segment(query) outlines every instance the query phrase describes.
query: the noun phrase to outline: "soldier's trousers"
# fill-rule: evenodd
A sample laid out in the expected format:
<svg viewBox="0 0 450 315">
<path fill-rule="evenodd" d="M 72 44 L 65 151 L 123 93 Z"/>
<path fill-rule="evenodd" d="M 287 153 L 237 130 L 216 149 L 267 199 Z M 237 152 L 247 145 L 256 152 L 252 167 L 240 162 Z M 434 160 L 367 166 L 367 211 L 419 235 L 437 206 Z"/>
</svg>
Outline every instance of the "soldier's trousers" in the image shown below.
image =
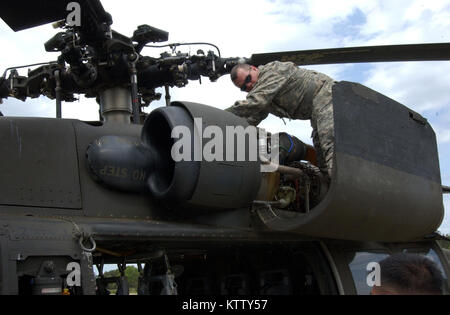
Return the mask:
<svg viewBox="0 0 450 315">
<path fill-rule="evenodd" d="M 332 88 L 335 82 L 327 82 L 321 89 L 313 101 L 313 109 L 311 123 L 313 130 L 312 136 L 314 145 L 316 149 L 319 167 L 322 171 L 327 173 L 331 179 L 333 165 L 334 143 L 334 122 L 332 96 Z"/>
</svg>

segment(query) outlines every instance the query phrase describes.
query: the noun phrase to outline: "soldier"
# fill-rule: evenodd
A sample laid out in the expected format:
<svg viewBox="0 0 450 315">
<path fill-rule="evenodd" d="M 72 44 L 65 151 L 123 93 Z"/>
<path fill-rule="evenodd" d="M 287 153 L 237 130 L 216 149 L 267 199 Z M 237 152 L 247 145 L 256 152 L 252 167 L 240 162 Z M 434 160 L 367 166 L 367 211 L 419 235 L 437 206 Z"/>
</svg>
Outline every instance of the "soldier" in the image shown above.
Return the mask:
<svg viewBox="0 0 450 315">
<path fill-rule="evenodd" d="M 281 118 L 310 120 L 313 130 L 312 136 L 314 145 L 317 151 L 318 164 L 322 171 L 331 177 L 334 147 L 334 127 L 332 97 L 332 88 L 336 81 L 325 75 L 314 71 L 299 68 L 290 62 L 282 62 L 274 61 L 258 68 L 247 64 L 236 65 L 231 72 L 231 79 L 235 85 L 243 91 L 248 92 L 246 100 L 238 101 L 231 107 L 226 110 L 236 115 L 247 119 L 250 124 L 256 126 L 271 113 Z"/>
<path fill-rule="evenodd" d="M 429 259 L 425 256 L 417 254 L 405 253 L 398 253 L 380 261 L 381 277 L 381 286 L 375 286 L 372 288 L 371 295 L 442 295 L 444 279 L 442 274 L 436 263 Z"/>
</svg>

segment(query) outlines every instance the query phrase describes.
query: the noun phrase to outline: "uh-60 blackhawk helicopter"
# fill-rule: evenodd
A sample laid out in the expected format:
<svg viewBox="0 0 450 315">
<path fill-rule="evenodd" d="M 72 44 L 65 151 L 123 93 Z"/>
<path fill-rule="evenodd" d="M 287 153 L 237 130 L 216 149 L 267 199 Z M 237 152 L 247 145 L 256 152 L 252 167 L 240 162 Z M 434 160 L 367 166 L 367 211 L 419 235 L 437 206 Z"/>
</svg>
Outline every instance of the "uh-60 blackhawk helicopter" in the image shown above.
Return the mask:
<svg viewBox="0 0 450 315">
<path fill-rule="evenodd" d="M 436 232 L 443 218 L 443 196 L 448 190 L 441 182 L 436 140 L 433 129 L 424 117 L 391 99 L 357 83 L 339 82 L 334 88 L 335 151 L 333 175 L 328 183 L 311 164 L 291 159 L 281 165 L 262 159 L 225 161 L 198 159 L 176 161 L 171 153 L 175 142 L 171 132 L 180 125 L 201 138 L 206 127 L 216 126 L 225 132 L 227 127 L 248 127 L 244 119 L 213 107 L 187 102 L 173 102 L 146 115 L 142 108 L 158 98 L 155 88 L 184 85 L 203 76 L 215 81 L 240 61 L 260 65 L 275 60 L 292 61 L 299 65 L 356 62 L 433 60 L 449 60 L 450 44 L 386 46 L 273 53 L 254 55 L 250 58 L 224 58 L 212 51 L 194 54 L 162 54 L 160 58 L 148 57 L 140 53 L 148 43 L 168 42 L 168 32 L 146 25 L 139 26 L 130 38 L 111 29 L 112 19 L 98 0 L 88 1 L 27 1 L 27 10 L 23 10 L 23 1 L 1 4 L 0 17 L 15 31 L 53 22 L 63 29 L 44 44 L 46 51 L 61 53 L 55 62 L 38 65 L 25 76 L 20 76 L 16 67 L 6 69 L 0 82 L 0 97 L 25 100 L 43 95 L 56 100 L 57 118 L 34 118 L 0 117 L 0 289 L 1 294 L 107 294 L 107 283 L 117 282 L 119 294 L 127 294 L 129 287 L 124 271 L 128 264 L 137 264 L 140 272 L 138 294 L 182 294 L 266 295 L 275 294 L 368 294 L 367 266 L 397 252 L 412 252 L 427 255 L 438 264 L 446 280 L 444 290 L 448 291 L 450 270 L 449 257 L 436 241 L 444 238 Z M 101 120 L 92 122 L 61 118 L 61 101 L 74 101 L 74 93 L 97 98 Z M 103 275 L 103 265 L 117 264 L 122 276 L 109 279 Z M 260 149 L 271 148 L 272 135 L 256 142 Z M 261 167 L 269 163 L 275 169 L 271 172 L 261 172 Z M 193 155 L 203 148 L 194 145 Z M 251 150 L 249 140 L 244 147 Z"/>
</svg>

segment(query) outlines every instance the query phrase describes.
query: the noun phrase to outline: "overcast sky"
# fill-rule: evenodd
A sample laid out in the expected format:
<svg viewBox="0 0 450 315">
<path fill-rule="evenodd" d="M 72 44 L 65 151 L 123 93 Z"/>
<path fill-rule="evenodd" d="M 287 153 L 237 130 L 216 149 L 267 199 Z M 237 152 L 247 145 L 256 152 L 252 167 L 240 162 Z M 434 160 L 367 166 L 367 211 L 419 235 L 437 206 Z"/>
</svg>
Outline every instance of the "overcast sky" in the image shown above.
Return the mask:
<svg viewBox="0 0 450 315">
<path fill-rule="evenodd" d="M 103 6 L 114 17 L 113 29 L 130 37 L 139 24 L 148 24 L 169 32 L 169 42 L 210 42 L 220 47 L 223 57 L 249 57 L 254 53 L 293 50 L 376 45 L 450 42 L 450 0 L 417 0 L 373 1 L 353 0 L 329 1 L 321 0 L 299 1 L 258 0 L 198 1 L 172 1 L 102 0 Z M 390 97 L 418 112 L 429 121 L 437 135 L 442 181 L 446 185 L 450 185 L 450 92 L 448 86 L 450 79 L 450 62 L 416 62 L 412 63 L 391 63 L 317 66 L 308 68 L 323 72 L 336 79 L 361 83 Z M 54 60 L 58 54 L 44 52 L 43 44 L 57 32 L 48 25 L 15 33 L 0 19 L 0 70 L 12 66 Z M 201 85 L 197 82 L 191 82 L 187 88 L 171 89 L 172 100 L 183 100 L 197 102 L 224 109 L 232 105 L 236 100 L 245 98 L 245 94 L 241 92 L 232 85 L 227 75 L 213 83 L 204 78 Z M 0 107 L 1 112 L 9 116 L 24 116 L 55 117 L 55 102 L 40 98 L 26 103 L 11 99 L 6 100 Z M 270 117 L 260 125 L 271 132 L 288 131 L 306 142 L 311 143 L 309 122 L 297 121 L 285 122 L 275 117 Z M 98 120 L 98 107 L 94 101 L 81 98 L 79 102 L 63 104 L 63 117 L 90 120 Z M 447 194 L 443 199 L 447 214 L 439 231 L 450 234 L 450 198 Z M 200 48 L 207 52 L 208 47 L 191 46 L 182 50 L 193 54 Z M 146 48 L 142 53 L 158 57 L 161 50 Z M 164 104 L 164 93 L 161 88 L 162 100 L 153 104 L 147 111 Z"/>
</svg>

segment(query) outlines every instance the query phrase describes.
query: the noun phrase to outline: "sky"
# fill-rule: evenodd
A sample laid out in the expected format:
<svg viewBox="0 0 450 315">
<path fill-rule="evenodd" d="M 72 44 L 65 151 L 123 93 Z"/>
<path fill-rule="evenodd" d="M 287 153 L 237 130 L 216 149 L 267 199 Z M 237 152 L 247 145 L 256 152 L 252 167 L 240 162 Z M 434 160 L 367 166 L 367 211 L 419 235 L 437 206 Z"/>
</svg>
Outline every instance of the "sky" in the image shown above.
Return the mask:
<svg viewBox="0 0 450 315">
<path fill-rule="evenodd" d="M 113 16 L 113 29 L 130 37 L 138 25 L 147 24 L 169 32 L 169 42 L 209 42 L 218 46 L 223 57 L 249 57 L 254 53 L 356 46 L 450 42 L 450 0 L 407 0 L 385 1 L 353 0 L 258 0 L 234 1 L 198 0 L 182 1 L 168 0 L 136 1 L 102 0 L 103 7 Z M 450 94 L 448 86 L 450 79 L 450 62 L 411 62 L 407 63 L 375 63 L 311 66 L 306 67 L 325 73 L 338 81 L 344 80 L 361 83 L 407 106 L 428 119 L 437 136 L 442 181 L 443 185 L 450 185 Z M 47 25 L 15 33 L 0 19 L 0 71 L 12 66 L 55 60 L 58 54 L 45 52 L 43 44 L 59 31 Z M 202 84 L 191 82 L 184 89 L 173 88 L 170 92 L 172 100 L 197 102 L 224 109 L 245 98 L 245 94 L 234 87 L 227 75 L 212 83 L 203 77 Z M 55 117 L 55 103 L 42 97 L 25 103 L 11 98 L 0 105 L 0 110 L 7 116 Z M 312 130 L 308 121 L 284 121 L 271 115 L 260 126 L 271 132 L 287 131 L 308 143 L 312 143 L 310 137 Z M 98 105 L 91 99 L 80 98 L 78 102 L 63 104 L 63 118 L 74 118 L 84 120 L 98 120 Z M 450 234 L 450 195 L 444 195 L 446 214 L 439 231 Z M 164 50 L 145 47 L 142 53 L 156 58 Z M 163 95 L 160 101 L 152 103 L 147 112 L 164 105 L 164 89 L 157 89 Z M 189 46 L 179 49 L 193 54 L 200 48 L 206 52 L 210 47 Z"/>
</svg>

